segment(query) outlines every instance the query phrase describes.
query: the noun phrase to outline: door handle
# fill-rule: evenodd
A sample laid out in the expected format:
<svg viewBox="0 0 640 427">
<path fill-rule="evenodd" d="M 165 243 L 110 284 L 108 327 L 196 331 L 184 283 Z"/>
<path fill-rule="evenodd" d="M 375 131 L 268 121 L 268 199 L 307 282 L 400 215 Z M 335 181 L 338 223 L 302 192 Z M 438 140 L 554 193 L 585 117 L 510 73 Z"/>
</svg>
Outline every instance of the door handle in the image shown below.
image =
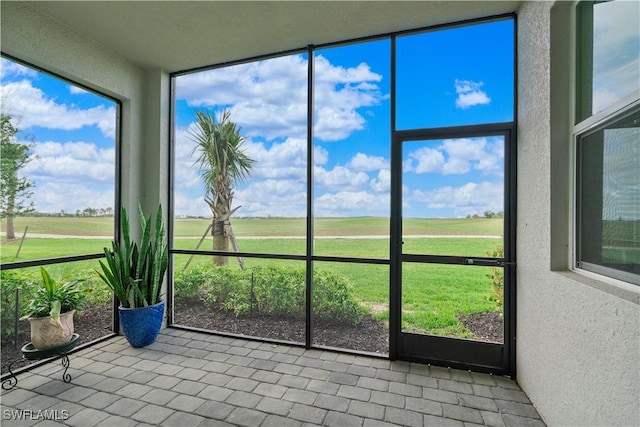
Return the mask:
<svg viewBox="0 0 640 427">
<path fill-rule="evenodd" d="M 499 260 L 495 260 L 478 258 L 464 258 L 462 263 L 465 265 L 470 265 L 493 266 L 491 265 L 499 266 L 512 265 L 516 265 L 516 262 L 511 262 Z"/>
</svg>

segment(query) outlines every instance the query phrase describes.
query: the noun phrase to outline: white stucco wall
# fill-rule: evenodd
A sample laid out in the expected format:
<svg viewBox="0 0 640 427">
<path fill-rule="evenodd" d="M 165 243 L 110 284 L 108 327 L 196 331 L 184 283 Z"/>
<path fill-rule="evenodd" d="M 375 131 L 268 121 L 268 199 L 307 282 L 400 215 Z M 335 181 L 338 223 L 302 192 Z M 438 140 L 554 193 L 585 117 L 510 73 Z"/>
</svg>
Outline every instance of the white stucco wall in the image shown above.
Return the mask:
<svg viewBox="0 0 640 427">
<path fill-rule="evenodd" d="M 640 311 L 637 298 L 623 298 L 613 292 L 602 291 L 610 285 L 589 280 L 574 273 L 551 271 L 551 267 L 564 264 L 551 259 L 551 245 L 566 246 L 567 232 L 560 227 L 552 228 L 552 223 L 562 223 L 563 212 L 567 212 L 568 206 L 556 206 L 564 199 L 551 193 L 552 186 L 568 187 L 568 182 L 551 181 L 552 155 L 565 150 L 552 150 L 551 143 L 567 143 L 566 138 L 552 138 L 552 121 L 560 119 L 551 112 L 551 42 L 550 25 L 553 2 L 528 2 L 520 8 L 518 15 L 518 196 L 517 264 L 517 380 L 545 420 L 550 425 L 640 425 Z M 551 212 L 562 217 L 558 220 L 552 221 Z"/>
</svg>

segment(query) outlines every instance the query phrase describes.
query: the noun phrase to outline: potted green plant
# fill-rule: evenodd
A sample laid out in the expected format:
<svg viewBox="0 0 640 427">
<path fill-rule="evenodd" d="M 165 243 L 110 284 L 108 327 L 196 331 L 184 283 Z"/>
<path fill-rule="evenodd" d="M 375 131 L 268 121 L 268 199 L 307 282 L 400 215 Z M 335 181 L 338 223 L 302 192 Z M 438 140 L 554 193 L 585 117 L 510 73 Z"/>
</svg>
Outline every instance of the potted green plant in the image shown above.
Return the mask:
<svg viewBox="0 0 640 427">
<path fill-rule="evenodd" d="M 161 327 L 164 316 L 164 301 L 161 297 L 161 289 L 168 263 L 168 249 L 165 240 L 165 231 L 162 216 L 162 206 L 158 207 L 154 225 L 150 217 L 145 217 L 139 204 L 138 211 L 141 230 L 140 238 L 136 241 L 132 240 L 129 220 L 125 208 L 121 208 L 121 229 L 123 238 L 120 244 L 112 241 L 112 248 L 104 248 L 106 262 L 100 261 L 101 271 L 96 271 L 100 277 L 114 293 L 120 304 L 118 308 L 121 328 L 126 338 L 132 347 L 143 347 L 154 342 Z"/>
<path fill-rule="evenodd" d="M 27 307 L 28 314 L 24 317 L 30 321 L 31 331 L 31 341 L 34 348 L 38 350 L 58 346 L 71 340 L 74 332 L 73 316 L 77 309 L 81 311 L 85 293 L 80 284 L 81 280 L 73 280 L 63 283 L 54 281 L 44 267 L 40 267 L 42 280 L 33 293 L 33 297 Z"/>
</svg>

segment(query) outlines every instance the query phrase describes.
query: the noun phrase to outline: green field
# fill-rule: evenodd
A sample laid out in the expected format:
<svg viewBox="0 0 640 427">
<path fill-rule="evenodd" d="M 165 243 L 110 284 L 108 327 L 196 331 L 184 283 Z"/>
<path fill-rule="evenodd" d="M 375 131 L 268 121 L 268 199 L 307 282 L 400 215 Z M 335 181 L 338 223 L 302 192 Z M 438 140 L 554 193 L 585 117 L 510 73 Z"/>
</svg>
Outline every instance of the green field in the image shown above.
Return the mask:
<svg viewBox="0 0 640 427">
<path fill-rule="evenodd" d="M 17 237 L 21 235 L 28 226 L 28 236 L 32 234 L 47 234 L 77 236 L 112 236 L 114 228 L 114 217 L 16 217 L 14 223 Z M 502 235 L 502 218 L 436 219 L 409 218 L 404 220 L 403 227 L 405 235 Z M 380 217 L 351 217 L 347 218 L 316 218 L 314 222 L 315 236 L 345 236 L 374 235 L 387 236 L 389 232 L 389 219 Z M 236 236 L 306 236 L 306 218 L 238 218 L 231 221 Z M 207 219 L 176 219 L 174 225 L 176 237 L 201 237 L 211 222 Z M 4 222 L 0 226 L 0 231 L 4 231 Z"/>
<path fill-rule="evenodd" d="M 495 311 L 488 268 L 479 267 L 440 266 L 405 263 L 403 267 L 403 329 L 441 335 L 466 337 L 470 334 L 458 320 L 458 315 Z M 19 258 L 14 258 L 20 241 L 2 241 L 1 258 L 3 263 L 62 256 L 101 252 L 103 247 L 109 245 L 110 239 L 95 236 L 108 236 L 113 228 L 113 218 L 28 217 L 15 219 L 17 234 L 28 225 L 29 231 L 22 247 Z M 407 236 L 403 249 L 407 253 L 450 255 L 483 256 L 494 250 L 501 240 L 484 236 L 501 235 L 502 219 L 406 219 L 403 225 Z M 389 220 L 385 218 L 361 217 L 357 218 L 318 218 L 313 226 L 318 237 L 314 242 L 314 254 L 319 255 L 379 259 L 389 259 Z M 241 251 L 270 254 L 304 255 L 306 251 L 305 232 L 306 224 L 304 219 L 269 218 L 265 219 L 235 219 L 232 223 Z M 316 262 L 314 268 L 330 270 L 349 278 L 358 299 L 377 319 L 388 319 L 389 283 L 389 269 L 387 265 L 342 263 L 338 262 Z M 176 235 L 174 247 L 178 249 L 194 249 L 210 221 L 203 219 L 180 219 L 175 222 Z M 52 275 L 92 274 L 99 263 L 95 260 L 47 266 Z M 287 261 L 244 257 L 246 268 L 259 265 L 305 265 L 300 261 Z M 180 271 L 190 257 L 186 255 L 175 255 L 174 270 Z M 207 265 L 211 262 L 210 256 L 195 256 L 190 266 Z M 58 238 L 33 237 L 47 234 L 78 237 Z M 207 251 L 211 247 L 210 237 L 199 248 Z M 239 268 L 236 259 L 231 258 L 230 268 Z M 34 275 L 37 269 L 29 269 Z M 97 283 L 91 280 L 91 287 Z"/>
</svg>

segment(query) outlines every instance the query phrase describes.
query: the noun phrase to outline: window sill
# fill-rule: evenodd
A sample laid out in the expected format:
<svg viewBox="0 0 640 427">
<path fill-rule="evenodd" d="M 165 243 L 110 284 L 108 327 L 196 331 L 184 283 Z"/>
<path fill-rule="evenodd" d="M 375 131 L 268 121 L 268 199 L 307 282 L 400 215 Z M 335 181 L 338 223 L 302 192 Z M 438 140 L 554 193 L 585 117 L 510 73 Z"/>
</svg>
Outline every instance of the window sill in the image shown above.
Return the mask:
<svg viewBox="0 0 640 427">
<path fill-rule="evenodd" d="M 626 300 L 640 306 L 640 287 L 636 286 L 632 284 L 583 270 L 578 270 L 569 271 L 555 271 L 554 273 L 558 274 L 568 279 L 593 288 L 622 299 Z"/>
</svg>

